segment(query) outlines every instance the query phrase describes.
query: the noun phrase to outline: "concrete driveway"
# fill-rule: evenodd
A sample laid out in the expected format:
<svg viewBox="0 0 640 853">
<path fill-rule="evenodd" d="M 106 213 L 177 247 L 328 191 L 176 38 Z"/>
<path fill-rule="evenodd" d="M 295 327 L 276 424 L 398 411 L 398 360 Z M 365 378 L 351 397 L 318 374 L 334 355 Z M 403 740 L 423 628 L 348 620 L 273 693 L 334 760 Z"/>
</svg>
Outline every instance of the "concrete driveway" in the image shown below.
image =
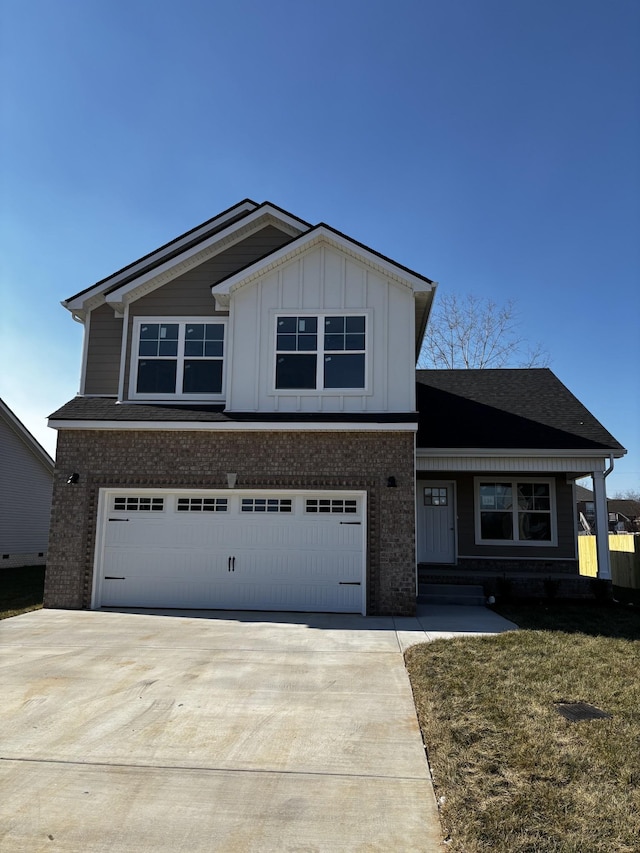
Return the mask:
<svg viewBox="0 0 640 853">
<path fill-rule="evenodd" d="M 428 638 L 420 621 L 333 615 L 165 612 L 122 613 L 42 610 L 0 622 L 0 851 L 60 851 L 149 853 L 189 851 L 441 851 L 437 810 L 402 655 L 402 646 Z"/>
</svg>

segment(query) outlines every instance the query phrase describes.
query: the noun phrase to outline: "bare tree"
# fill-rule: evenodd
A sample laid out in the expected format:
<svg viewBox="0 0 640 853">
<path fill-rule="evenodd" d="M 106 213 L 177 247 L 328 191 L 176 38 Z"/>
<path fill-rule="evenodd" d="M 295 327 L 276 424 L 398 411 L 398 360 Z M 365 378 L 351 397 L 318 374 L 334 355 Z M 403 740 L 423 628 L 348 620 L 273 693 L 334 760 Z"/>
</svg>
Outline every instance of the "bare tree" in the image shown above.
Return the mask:
<svg viewBox="0 0 640 853">
<path fill-rule="evenodd" d="M 640 502 L 640 490 L 631 488 L 623 491 L 619 491 L 614 495 L 614 499 L 634 500 Z"/>
<path fill-rule="evenodd" d="M 472 294 L 463 296 L 448 294 L 440 298 L 427 326 L 423 347 L 418 363 L 419 367 L 452 369 L 459 368 L 546 367 L 549 362 L 548 353 L 538 344 L 532 347 L 519 333 L 519 323 L 514 301 L 510 300 L 501 306 L 490 299 L 485 299 Z"/>
</svg>

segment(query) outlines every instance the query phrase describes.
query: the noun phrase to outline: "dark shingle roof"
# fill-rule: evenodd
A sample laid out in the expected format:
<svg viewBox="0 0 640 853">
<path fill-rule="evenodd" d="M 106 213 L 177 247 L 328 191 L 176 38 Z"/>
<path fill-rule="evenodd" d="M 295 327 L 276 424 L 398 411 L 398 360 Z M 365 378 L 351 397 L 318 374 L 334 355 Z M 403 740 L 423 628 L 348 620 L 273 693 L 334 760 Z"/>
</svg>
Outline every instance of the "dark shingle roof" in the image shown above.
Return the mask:
<svg viewBox="0 0 640 853">
<path fill-rule="evenodd" d="M 515 448 L 573 450 L 601 449 L 608 452 L 625 450 L 617 441 L 548 368 L 535 369 L 417 370 L 417 406 L 419 413 L 418 446 L 424 448 Z"/>
<path fill-rule="evenodd" d="M 182 422 L 238 423 L 243 422 L 299 422 L 354 423 L 358 422 L 385 423 L 416 422 L 415 413 L 261 413 L 238 413 L 224 412 L 224 405 L 180 404 L 158 404 L 118 403 L 115 398 L 83 397 L 76 397 L 48 416 L 52 420 L 122 422 L 165 422 L 173 423 Z"/>
</svg>

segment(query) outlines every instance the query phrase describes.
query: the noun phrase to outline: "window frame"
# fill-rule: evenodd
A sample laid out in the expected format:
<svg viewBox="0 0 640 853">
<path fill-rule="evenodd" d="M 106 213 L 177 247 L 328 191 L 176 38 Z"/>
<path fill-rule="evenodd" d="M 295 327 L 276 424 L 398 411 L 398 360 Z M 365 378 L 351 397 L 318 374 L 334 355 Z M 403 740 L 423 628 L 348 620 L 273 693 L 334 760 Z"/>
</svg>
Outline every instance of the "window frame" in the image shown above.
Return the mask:
<svg viewBox="0 0 640 853">
<path fill-rule="evenodd" d="M 280 308 L 270 310 L 272 329 L 272 362 L 271 395 L 316 396 L 371 395 L 370 369 L 372 346 L 371 342 L 372 328 L 372 310 L 350 308 L 313 310 Z M 307 388 L 277 388 L 277 357 L 283 352 L 316 355 L 316 387 L 311 389 Z M 333 317 L 363 317 L 365 321 L 365 350 L 325 350 L 325 319 Z M 364 354 L 364 383 L 362 387 L 324 387 L 324 365 L 326 356 L 350 354 Z M 311 318 L 317 319 L 317 345 L 315 350 L 306 351 L 302 350 L 280 351 L 277 346 L 278 318 L 293 317 L 298 319 Z"/>
<path fill-rule="evenodd" d="M 522 477 L 511 475 L 503 476 L 498 474 L 491 476 L 480 476 L 474 478 L 474 502 L 475 544 L 508 547 L 540 547 L 544 548 L 557 547 L 558 541 L 557 507 L 556 496 L 556 483 L 554 478 L 542 477 Z M 517 488 L 519 484 L 543 484 L 549 486 L 549 507 L 551 540 L 529 539 L 522 539 L 518 538 L 519 527 L 518 520 L 519 509 L 517 503 Z M 511 511 L 512 521 L 512 530 L 515 538 L 507 539 L 483 539 L 481 535 L 481 515 L 480 486 L 503 483 L 511 485 L 512 495 L 516 496 L 512 503 Z"/>
<path fill-rule="evenodd" d="M 135 400 L 193 400 L 224 401 L 226 397 L 226 379 L 229 348 L 228 336 L 229 324 L 229 316 L 201 316 L 137 316 L 133 318 L 130 352 L 128 399 Z M 137 391 L 138 361 L 145 356 L 139 356 L 140 337 L 142 326 L 146 324 L 178 325 L 178 352 L 176 358 L 176 389 L 172 392 L 156 392 L 146 393 Z M 186 327 L 191 324 L 220 325 L 224 326 L 222 356 L 202 357 L 201 360 L 222 361 L 221 391 L 213 393 L 187 393 L 183 391 L 184 362 L 198 357 L 185 355 Z M 164 360 L 171 361 L 174 357 L 167 356 Z"/>
</svg>

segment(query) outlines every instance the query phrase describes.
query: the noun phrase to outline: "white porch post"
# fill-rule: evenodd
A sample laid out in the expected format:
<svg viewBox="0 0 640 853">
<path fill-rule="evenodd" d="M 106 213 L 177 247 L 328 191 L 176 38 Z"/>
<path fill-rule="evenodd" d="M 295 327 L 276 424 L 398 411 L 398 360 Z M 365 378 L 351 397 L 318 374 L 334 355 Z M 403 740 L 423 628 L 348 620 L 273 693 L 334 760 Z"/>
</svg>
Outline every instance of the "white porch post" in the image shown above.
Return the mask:
<svg viewBox="0 0 640 853">
<path fill-rule="evenodd" d="M 606 481 L 603 471 L 594 471 L 592 474 L 596 528 L 597 578 L 611 580 L 611 567 L 608 536 L 608 512 L 606 496 Z"/>
</svg>

